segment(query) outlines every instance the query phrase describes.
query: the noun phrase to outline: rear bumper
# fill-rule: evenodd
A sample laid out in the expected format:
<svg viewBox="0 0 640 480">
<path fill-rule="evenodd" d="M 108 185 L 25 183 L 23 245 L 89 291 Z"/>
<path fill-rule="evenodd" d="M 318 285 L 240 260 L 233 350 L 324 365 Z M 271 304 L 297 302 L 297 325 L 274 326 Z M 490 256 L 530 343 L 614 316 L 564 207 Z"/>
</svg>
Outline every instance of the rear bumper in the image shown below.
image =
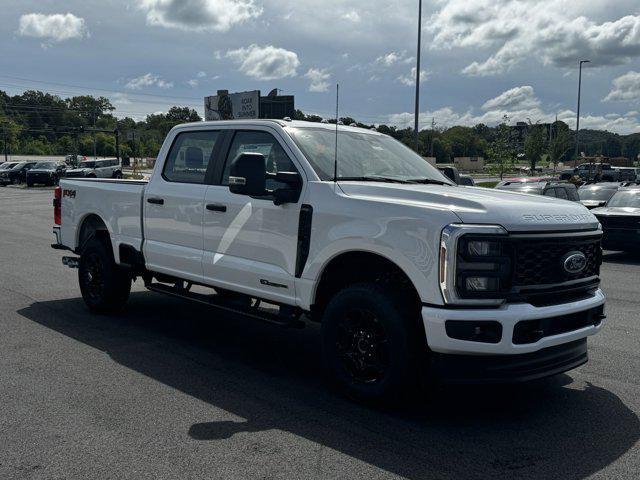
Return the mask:
<svg viewBox="0 0 640 480">
<path fill-rule="evenodd" d="M 524 321 L 538 321 L 553 325 L 555 319 L 571 317 L 570 321 L 575 321 L 575 317 L 590 316 L 605 304 L 605 296 L 598 288 L 593 295 L 584 299 L 565 304 L 538 307 L 523 303 L 503 305 L 497 308 L 483 309 L 448 309 L 423 306 L 422 315 L 428 345 L 433 352 L 445 354 L 470 355 L 522 355 L 583 339 L 598 332 L 604 324 L 601 320 L 575 329 L 556 334 L 553 328 L 547 329 L 552 334 L 544 335 L 536 341 L 528 343 L 514 342 L 514 331 L 518 323 Z M 492 343 L 451 338 L 447 333 L 446 323 L 465 322 L 470 321 L 499 323 L 501 331 Z"/>
<path fill-rule="evenodd" d="M 456 355 L 433 353 L 431 361 L 431 373 L 440 380 L 446 383 L 508 383 L 529 381 L 565 372 L 586 363 L 588 359 L 587 348 L 587 338 L 543 349 L 536 352 L 518 355 Z"/>
</svg>

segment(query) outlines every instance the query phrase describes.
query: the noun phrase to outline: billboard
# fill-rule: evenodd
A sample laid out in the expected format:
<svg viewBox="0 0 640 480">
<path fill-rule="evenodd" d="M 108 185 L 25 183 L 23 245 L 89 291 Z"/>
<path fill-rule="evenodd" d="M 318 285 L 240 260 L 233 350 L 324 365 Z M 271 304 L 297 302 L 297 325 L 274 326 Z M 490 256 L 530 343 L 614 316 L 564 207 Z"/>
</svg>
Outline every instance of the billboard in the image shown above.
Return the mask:
<svg viewBox="0 0 640 480">
<path fill-rule="evenodd" d="M 256 119 L 260 117 L 259 107 L 260 105 L 260 90 L 234 93 L 229 93 L 225 90 L 219 90 L 215 96 L 205 97 L 205 121 L 216 120 L 247 119 Z"/>
</svg>

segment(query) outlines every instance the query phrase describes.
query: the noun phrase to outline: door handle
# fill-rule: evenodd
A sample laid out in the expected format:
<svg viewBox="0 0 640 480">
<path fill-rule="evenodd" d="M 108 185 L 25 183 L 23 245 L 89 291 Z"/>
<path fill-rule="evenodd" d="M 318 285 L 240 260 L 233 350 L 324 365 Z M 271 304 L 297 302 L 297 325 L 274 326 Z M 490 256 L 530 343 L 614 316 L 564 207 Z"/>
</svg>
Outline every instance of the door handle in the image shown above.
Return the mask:
<svg viewBox="0 0 640 480">
<path fill-rule="evenodd" d="M 207 210 L 212 211 L 222 212 L 226 212 L 227 208 L 226 205 L 218 204 L 207 204 L 206 207 Z"/>
<path fill-rule="evenodd" d="M 164 199 L 160 198 L 157 198 L 151 197 L 147 199 L 147 202 L 151 204 L 162 205 L 164 205 Z"/>
</svg>

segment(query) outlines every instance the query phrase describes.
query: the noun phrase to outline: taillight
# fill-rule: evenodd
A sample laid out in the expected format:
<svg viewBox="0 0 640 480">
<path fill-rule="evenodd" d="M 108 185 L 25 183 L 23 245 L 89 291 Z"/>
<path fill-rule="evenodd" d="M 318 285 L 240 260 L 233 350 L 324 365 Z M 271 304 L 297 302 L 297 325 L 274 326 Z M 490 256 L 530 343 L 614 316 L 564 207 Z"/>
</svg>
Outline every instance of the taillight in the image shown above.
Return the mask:
<svg viewBox="0 0 640 480">
<path fill-rule="evenodd" d="M 54 191 L 53 208 L 54 206 L 54 225 L 61 225 L 61 211 L 62 191 L 61 187 L 57 186 Z"/>
</svg>

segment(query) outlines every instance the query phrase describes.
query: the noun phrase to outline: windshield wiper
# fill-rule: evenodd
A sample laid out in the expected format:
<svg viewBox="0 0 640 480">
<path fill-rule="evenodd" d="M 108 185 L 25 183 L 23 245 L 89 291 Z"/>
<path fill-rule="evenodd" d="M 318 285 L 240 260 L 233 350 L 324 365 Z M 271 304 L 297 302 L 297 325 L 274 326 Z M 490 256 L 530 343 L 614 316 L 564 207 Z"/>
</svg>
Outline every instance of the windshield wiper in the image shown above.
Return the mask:
<svg viewBox="0 0 640 480">
<path fill-rule="evenodd" d="M 410 181 L 391 177 L 373 176 L 362 176 L 360 177 L 338 177 L 337 180 L 340 181 L 367 181 L 376 182 L 395 183 L 399 183 L 404 184 L 413 183 Z"/>
<path fill-rule="evenodd" d="M 407 183 L 426 184 L 442 185 L 453 186 L 451 183 L 439 180 L 425 178 L 423 179 L 410 179 L 406 180 Z"/>
</svg>

